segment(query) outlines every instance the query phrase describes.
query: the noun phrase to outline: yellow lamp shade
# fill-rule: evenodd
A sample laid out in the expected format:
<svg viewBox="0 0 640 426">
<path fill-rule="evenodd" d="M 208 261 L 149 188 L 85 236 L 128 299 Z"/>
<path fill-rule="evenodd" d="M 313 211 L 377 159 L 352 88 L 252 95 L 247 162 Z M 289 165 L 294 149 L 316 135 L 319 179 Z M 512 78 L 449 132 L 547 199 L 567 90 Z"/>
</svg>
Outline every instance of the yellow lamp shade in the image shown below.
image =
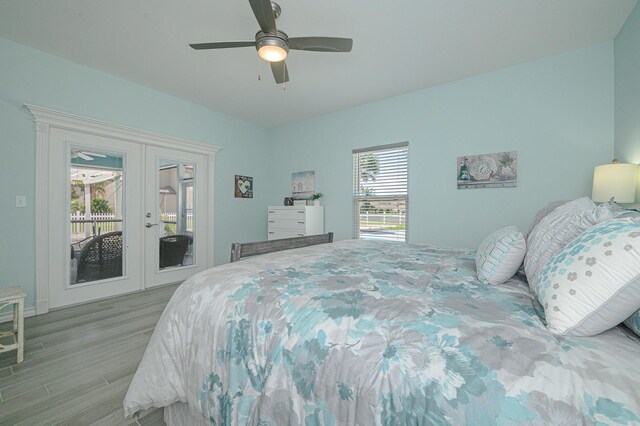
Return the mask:
<svg viewBox="0 0 640 426">
<path fill-rule="evenodd" d="M 635 203 L 636 188 L 638 177 L 638 166 L 634 164 L 616 163 L 614 159 L 614 163 L 604 165 L 596 166 L 594 172 L 592 195 L 592 200 L 596 202 L 604 202 L 608 201 L 612 198 L 619 203 Z"/>
</svg>

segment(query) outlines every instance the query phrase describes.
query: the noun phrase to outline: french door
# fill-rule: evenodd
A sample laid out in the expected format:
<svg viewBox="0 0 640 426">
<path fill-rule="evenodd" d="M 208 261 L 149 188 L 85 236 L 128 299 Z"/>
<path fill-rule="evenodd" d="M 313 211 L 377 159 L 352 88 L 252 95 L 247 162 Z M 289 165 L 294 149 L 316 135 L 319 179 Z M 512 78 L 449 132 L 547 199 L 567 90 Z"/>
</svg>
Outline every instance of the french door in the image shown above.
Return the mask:
<svg viewBox="0 0 640 426">
<path fill-rule="evenodd" d="M 206 229 L 206 193 L 205 188 L 207 180 L 206 156 L 156 147 L 147 147 L 146 151 L 145 232 L 145 263 L 146 286 L 151 287 L 181 281 L 204 269 L 206 262 L 205 235 L 201 228 Z"/>
<path fill-rule="evenodd" d="M 49 308 L 56 308 L 145 289 L 150 287 L 181 281 L 207 267 L 208 197 L 208 164 L 206 155 L 148 145 L 133 141 L 52 127 L 50 134 L 48 195 L 49 199 L 48 224 Z"/>
</svg>

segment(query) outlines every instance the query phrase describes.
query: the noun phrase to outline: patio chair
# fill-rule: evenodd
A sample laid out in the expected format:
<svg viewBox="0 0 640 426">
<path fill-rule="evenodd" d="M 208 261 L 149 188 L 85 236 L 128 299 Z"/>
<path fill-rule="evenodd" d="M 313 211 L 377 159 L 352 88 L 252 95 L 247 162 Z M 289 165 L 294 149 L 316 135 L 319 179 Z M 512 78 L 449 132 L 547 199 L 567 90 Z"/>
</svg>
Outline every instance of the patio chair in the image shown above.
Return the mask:
<svg viewBox="0 0 640 426">
<path fill-rule="evenodd" d="M 192 242 L 192 237 L 188 235 L 182 235 L 174 235 L 162 237 L 160 238 L 159 245 L 160 260 L 159 265 L 160 269 L 173 266 L 179 266 L 183 265 L 185 255 L 187 252 L 189 246 Z"/>
<path fill-rule="evenodd" d="M 122 231 L 116 231 L 103 234 L 95 237 L 84 245 L 78 256 L 78 265 L 76 283 L 93 281 L 122 276 L 123 272 L 122 268 L 123 244 Z"/>
</svg>

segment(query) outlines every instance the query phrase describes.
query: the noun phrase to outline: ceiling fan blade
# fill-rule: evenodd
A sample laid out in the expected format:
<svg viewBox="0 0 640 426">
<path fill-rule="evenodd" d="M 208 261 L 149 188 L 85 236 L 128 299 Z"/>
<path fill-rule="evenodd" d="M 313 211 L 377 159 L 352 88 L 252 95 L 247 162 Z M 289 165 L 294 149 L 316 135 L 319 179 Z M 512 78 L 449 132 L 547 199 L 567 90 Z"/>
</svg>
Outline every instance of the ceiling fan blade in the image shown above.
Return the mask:
<svg viewBox="0 0 640 426">
<path fill-rule="evenodd" d="M 270 0 L 248 0 L 251 6 L 254 14 L 259 25 L 261 29 L 264 33 L 272 34 L 276 34 L 276 26 L 275 19 L 273 11 Z"/>
<path fill-rule="evenodd" d="M 353 40 L 349 38 L 323 37 L 296 37 L 288 39 L 290 49 L 299 50 L 325 52 L 350 52 L 353 44 Z"/>
<path fill-rule="evenodd" d="M 284 60 L 279 62 L 270 62 L 273 75 L 277 84 L 282 84 L 289 81 L 288 69 Z"/>
<path fill-rule="evenodd" d="M 255 46 L 255 41 L 236 41 L 234 42 L 221 42 L 203 43 L 189 44 L 193 49 L 198 50 L 214 49 L 231 48 L 244 47 Z"/>
<path fill-rule="evenodd" d="M 94 158 L 82 152 L 78 152 L 76 156 L 86 161 L 92 161 L 93 159 Z"/>
<path fill-rule="evenodd" d="M 92 152 L 84 151 L 83 153 L 86 155 L 94 157 L 99 157 L 106 158 L 107 156 L 108 155 Z"/>
</svg>

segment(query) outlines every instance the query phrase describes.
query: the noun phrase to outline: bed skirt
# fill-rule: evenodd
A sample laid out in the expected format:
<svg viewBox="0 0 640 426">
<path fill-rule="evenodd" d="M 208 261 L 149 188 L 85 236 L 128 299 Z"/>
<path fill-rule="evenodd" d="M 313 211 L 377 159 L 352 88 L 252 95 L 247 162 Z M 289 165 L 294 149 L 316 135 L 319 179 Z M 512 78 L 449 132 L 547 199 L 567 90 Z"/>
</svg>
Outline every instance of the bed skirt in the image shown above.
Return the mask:
<svg viewBox="0 0 640 426">
<path fill-rule="evenodd" d="M 164 421 L 169 426 L 210 426 L 211 424 L 200 417 L 200 418 L 193 416 L 189 410 L 187 403 L 177 402 L 164 408 Z"/>
</svg>

